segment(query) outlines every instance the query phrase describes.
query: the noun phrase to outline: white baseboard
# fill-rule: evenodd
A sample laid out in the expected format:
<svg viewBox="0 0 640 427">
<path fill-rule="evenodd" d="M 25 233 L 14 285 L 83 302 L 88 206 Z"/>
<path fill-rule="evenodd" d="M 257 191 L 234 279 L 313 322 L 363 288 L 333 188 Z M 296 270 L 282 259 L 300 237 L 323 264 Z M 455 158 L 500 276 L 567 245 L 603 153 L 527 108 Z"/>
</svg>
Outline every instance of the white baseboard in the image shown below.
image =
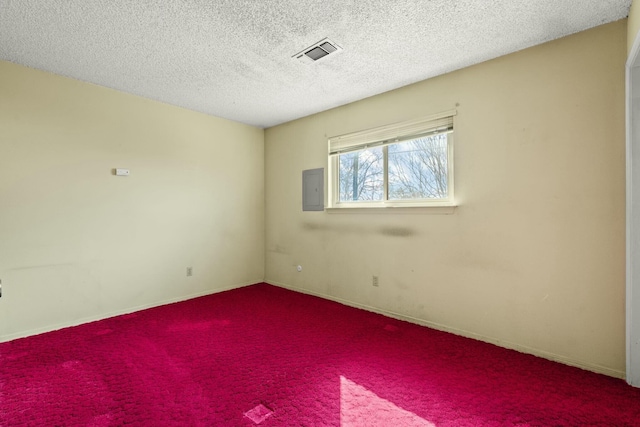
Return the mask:
<svg viewBox="0 0 640 427">
<path fill-rule="evenodd" d="M 249 283 L 244 283 L 187 295 L 182 296 L 175 298 L 155 302 L 100 314 L 101 315 L 87 317 L 75 320 L 71 322 L 64 322 L 52 325 L 0 336 L 0 343 L 26 337 L 70 327 L 101 320 L 146 309 L 174 303 L 235 289 L 255 284 L 260 282 L 251 282 Z"/>
<path fill-rule="evenodd" d="M 505 348 L 529 354 L 556 362 L 617 378 L 625 379 L 625 372 L 563 356 L 495 338 L 451 327 L 422 319 L 417 318 L 362 304 L 325 294 L 315 292 L 278 282 L 274 281 L 265 280 L 265 282 L 271 285 L 306 294 L 337 302 L 349 306 L 384 315 L 395 319 L 402 320 L 437 330 L 451 333 L 457 335 L 489 343 Z"/>
</svg>

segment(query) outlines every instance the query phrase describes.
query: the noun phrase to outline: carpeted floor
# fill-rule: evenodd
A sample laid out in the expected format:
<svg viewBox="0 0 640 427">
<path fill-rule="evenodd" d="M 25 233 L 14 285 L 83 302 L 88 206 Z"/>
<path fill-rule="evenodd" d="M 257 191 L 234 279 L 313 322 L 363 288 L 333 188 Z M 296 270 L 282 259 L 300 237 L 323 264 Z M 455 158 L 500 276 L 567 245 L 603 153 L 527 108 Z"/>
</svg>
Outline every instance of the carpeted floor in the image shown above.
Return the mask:
<svg viewBox="0 0 640 427">
<path fill-rule="evenodd" d="M 10 342 L 0 344 L 0 426 L 300 426 L 640 426 L 640 391 L 618 380 L 483 343 L 440 332 L 264 284 L 239 289 Z"/>
</svg>

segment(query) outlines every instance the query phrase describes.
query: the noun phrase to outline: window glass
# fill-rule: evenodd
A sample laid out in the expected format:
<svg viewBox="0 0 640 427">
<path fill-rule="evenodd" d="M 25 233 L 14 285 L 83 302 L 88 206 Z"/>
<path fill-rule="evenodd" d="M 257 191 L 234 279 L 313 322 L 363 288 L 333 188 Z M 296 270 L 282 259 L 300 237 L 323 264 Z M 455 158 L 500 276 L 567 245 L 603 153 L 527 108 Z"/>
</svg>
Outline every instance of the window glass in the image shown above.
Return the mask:
<svg viewBox="0 0 640 427">
<path fill-rule="evenodd" d="M 384 170 L 383 151 L 382 147 L 374 147 L 374 148 L 357 151 L 340 155 L 339 158 L 339 201 L 379 201 L 384 199 Z"/>
<path fill-rule="evenodd" d="M 389 200 L 418 199 L 443 199 L 448 197 L 448 162 L 447 133 L 410 140 L 388 146 L 388 172 Z"/>
</svg>

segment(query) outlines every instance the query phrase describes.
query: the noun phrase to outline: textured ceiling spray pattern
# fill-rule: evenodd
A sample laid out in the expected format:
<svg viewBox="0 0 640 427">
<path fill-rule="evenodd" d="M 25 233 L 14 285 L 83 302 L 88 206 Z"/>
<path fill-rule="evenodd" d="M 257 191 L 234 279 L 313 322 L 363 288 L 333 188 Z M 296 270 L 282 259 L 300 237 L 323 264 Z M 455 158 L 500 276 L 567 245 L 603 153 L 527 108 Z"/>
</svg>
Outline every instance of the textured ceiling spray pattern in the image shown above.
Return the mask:
<svg viewBox="0 0 640 427">
<path fill-rule="evenodd" d="M 0 0 L 0 59 L 48 71 L 210 114 L 262 127 L 267 127 L 380 93 L 596 26 L 626 17 L 632 0 L 534 0 L 524 1 L 502 0 L 399 0 L 391 2 L 382 0 L 276 0 L 250 1 L 222 0 L 140 1 L 110 0 Z M 291 59 L 292 55 L 327 36 L 345 49 L 342 54 L 315 64 L 304 64 Z"/>
</svg>

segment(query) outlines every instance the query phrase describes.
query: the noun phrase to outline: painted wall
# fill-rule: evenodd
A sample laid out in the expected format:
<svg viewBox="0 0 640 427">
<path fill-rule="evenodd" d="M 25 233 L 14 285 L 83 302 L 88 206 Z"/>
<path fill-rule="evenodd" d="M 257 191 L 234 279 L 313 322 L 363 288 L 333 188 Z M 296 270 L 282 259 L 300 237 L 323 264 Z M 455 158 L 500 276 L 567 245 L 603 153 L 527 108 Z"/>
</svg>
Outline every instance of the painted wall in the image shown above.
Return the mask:
<svg viewBox="0 0 640 427">
<path fill-rule="evenodd" d="M 627 22 L 623 20 L 267 130 L 265 134 L 266 212 L 266 281 L 405 318 L 622 378 L 625 368 L 625 173 L 624 74 Z M 421 213 L 397 214 L 379 210 L 366 213 L 301 212 L 301 175 L 303 170 L 327 166 L 327 137 L 433 114 L 455 108 L 458 112 L 455 125 L 455 183 L 458 206 L 452 214 Z M 372 287 L 372 275 L 379 276 L 379 287 Z"/>
<path fill-rule="evenodd" d="M 627 52 L 629 55 L 634 42 L 637 35 L 640 30 L 640 7 L 637 1 L 633 1 L 630 9 L 628 19 L 627 42 Z"/>
<path fill-rule="evenodd" d="M 0 303 L 0 340 L 8 339 L 149 306 L 262 281 L 264 273 L 264 130 L 171 106 L 0 61 L 0 277 L 4 291 Z M 130 168 L 130 177 L 112 176 L 112 168 Z M 186 267 L 193 267 L 193 277 L 186 277 Z"/>
</svg>

